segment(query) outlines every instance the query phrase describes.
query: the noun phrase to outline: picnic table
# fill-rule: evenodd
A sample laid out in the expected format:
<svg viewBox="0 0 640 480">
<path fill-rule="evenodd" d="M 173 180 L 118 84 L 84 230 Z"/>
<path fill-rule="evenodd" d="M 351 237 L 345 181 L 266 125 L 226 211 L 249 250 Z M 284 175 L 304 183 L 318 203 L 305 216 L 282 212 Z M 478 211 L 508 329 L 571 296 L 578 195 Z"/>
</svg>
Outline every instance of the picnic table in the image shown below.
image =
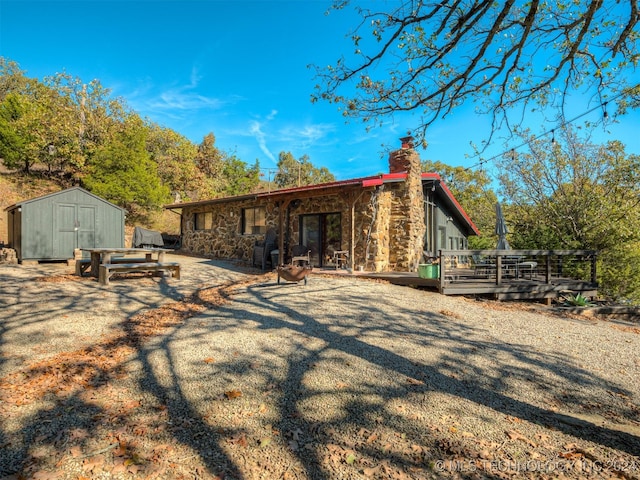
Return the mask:
<svg viewBox="0 0 640 480">
<path fill-rule="evenodd" d="M 89 266 L 90 275 L 99 278 L 100 282 L 108 285 L 110 274 L 120 272 L 134 272 L 138 271 L 143 272 L 169 270 L 173 271 L 179 279 L 179 264 L 165 262 L 165 253 L 171 250 L 160 248 L 118 248 L 112 247 L 106 248 L 102 247 L 100 248 L 84 248 L 80 250 L 90 253 L 90 259 L 84 259 L 79 261 L 76 265 L 76 271 L 80 276 Z M 128 257 L 128 255 L 135 255 L 138 257 Z"/>
</svg>

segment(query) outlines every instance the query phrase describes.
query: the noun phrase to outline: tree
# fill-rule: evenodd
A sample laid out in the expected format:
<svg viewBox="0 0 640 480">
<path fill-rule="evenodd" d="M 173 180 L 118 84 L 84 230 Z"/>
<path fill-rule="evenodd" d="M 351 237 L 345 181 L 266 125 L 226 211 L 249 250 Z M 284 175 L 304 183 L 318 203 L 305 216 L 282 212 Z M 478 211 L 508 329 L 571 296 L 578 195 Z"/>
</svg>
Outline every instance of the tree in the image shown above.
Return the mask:
<svg viewBox="0 0 640 480">
<path fill-rule="evenodd" d="M 127 111 L 126 103 L 122 99 L 110 97 L 111 91 L 101 85 L 100 81 L 95 79 L 85 84 L 80 78 L 64 73 L 59 73 L 44 79 L 44 84 L 65 100 L 68 117 L 67 122 L 75 137 L 75 141 L 79 146 L 82 159 L 85 160 L 91 156 L 94 150 L 105 144 L 109 143 L 120 127 L 127 119 L 131 113 Z"/>
<path fill-rule="evenodd" d="M 640 295 L 640 291 L 633 291 L 640 283 L 640 270 L 636 270 L 632 277 L 621 277 L 616 271 L 623 272 L 628 264 L 636 264 L 640 255 L 638 248 L 640 244 L 640 156 L 626 154 L 622 143 L 613 141 L 603 145 L 596 145 L 578 137 L 573 129 L 567 128 L 558 133 L 553 144 L 525 132 L 521 133 L 528 141 L 529 152 L 520 154 L 513 152 L 501 160 L 499 167 L 501 171 L 500 182 L 508 202 L 514 233 L 512 244 L 517 248 L 595 249 L 599 251 L 600 264 L 608 266 L 601 270 L 602 290 L 614 296 L 624 295 L 628 298 Z"/>
<path fill-rule="evenodd" d="M 15 62 L 0 56 L 0 102 L 2 102 L 7 95 L 11 93 L 22 93 L 24 90 L 28 81 L 27 77 L 24 75 L 24 71 L 20 70 L 19 65 Z"/>
<path fill-rule="evenodd" d="M 239 195 L 248 193 L 254 190 L 260 184 L 260 167 L 257 159 L 253 167 L 248 167 L 247 164 L 236 157 L 232 155 L 225 159 L 222 173 L 224 180 L 224 189 L 222 193 L 227 196 Z"/>
<path fill-rule="evenodd" d="M 24 92 L 9 92 L 0 104 L 0 128 L 3 133 L 0 150 L 5 166 L 11 169 L 21 168 L 25 173 L 30 173 L 32 167 L 37 164 L 46 166 L 49 173 L 63 172 L 66 167 L 74 162 L 81 163 L 77 139 L 68 120 L 70 111 L 67 107 L 65 99 L 61 97 L 53 90 L 36 81 L 30 81 L 25 85 Z"/>
<path fill-rule="evenodd" d="M 26 133 L 17 127 L 16 123 L 23 117 L 25 109 L 22 96 L 14 93 L 6 95 L 0 105 L 0 156 L 3 160 L 4 165 L 10 169 L 21 168 L 28 173 L 32 161 L 27 157 L 26 150 L 26 146 L 29 141 L 29 138 Z"/>
<path fill-rule="evenodd" d="M 215 136 L 211 131 L 203 139 L 197 149 L 196 164 L 201 171 L 209 177 L 214 178 L 220 177 L 223 169 L 224 157 L 223 153 L 215 146 Z"/>
<path fill-rule="evenodd" d="M 427 127 L 468 100 L 477 102 L 477 111 L 490 114 L 490 132 L 504 125 L 509 126 L 508 115 L 518 108 L 523 115 L 529 106 L 562 108 L 569 93 L 576 91 L 593 96 L 600 105 L 630 92 L 627 74 L 632 72 L 639 62 L 637 25 L 640 20 L 637 0 L 610 2 L 600 0 L 518 1 L 470 0 L 431 2 L 402 0 L 389 12 L 358 8 L 362 21 L 351 34 L 354 47 L 353 55 L 341 58 L 331 67 L 315 67 L 320 82 L 311 101 L 324 100 L 340 105 L 344 116 L 380 124 L 388 116 L 398 112 L 417 112 L 422 116 L 414 135 L 423 141 Z M 343 8 L 353 2 L 348 0 L 334 0 L 334 10 Z M 342 93 L 350 86 L 355 89 L 353 93 Z"/>
<path fill-rule="evenodd" d="M 310 161 L 308 155 L 304 155 L 297 161 L 290 152 L 282 152 L 279 154 L 278 167 L 278 171 L 275 176 L 274 181 L 279 188 L 284 188 L 310 185 L 335 181 L 335 177 L 329 171 L 326 167 L 316 168 Z"/>
<path fill-rule="evenodd" d="M 197 147 L 192 142 L 182 135 L 170 129 L 152 123 L 148 128 L 148 134 L 146 142 L 146 149 L 150 154 L 151 158 L 157 165 L 157 170 L 163 185 L 167 186 L 175 197 L 185 200 L 195 200 L 212 196 L 213 194 L 205 176 L 198 168 L 196 163 Z"/>
<path fill-rule="evenodd" d="M 149 211 L 158 210 L 169 198 L 169 191 L 167 187 L 162 185 L 158 173 L 157 165 L 152 161 L 146 149 L 146 139 L 148 132 L 140 118 L 134 115 L 128 118 L 121 130 L 109 144 L 98 148 L 92 158 L 89 173 L 84 180 L 84 185 L 88 190 L 97 195 L 125 208 L 132 219 L 144 219 Z"/>
<path fill-rule="evenodd" d="M 491 181 L 486 172 L 482 170 L 472 170 L 461 167 L 453 167 L 438 161 L 434 162 L 427 160 L 422 162 L 423 171 L 438 173 L 457 200 L 469 215 L 482 234 L 481 238 L 473 236 L 469 238 L 470 249 L 493 249 L 496 243 L 493 236 L 495 221 L 495 204 L 497 200 L 495 193 L 490 189 Z"/>
</svg>

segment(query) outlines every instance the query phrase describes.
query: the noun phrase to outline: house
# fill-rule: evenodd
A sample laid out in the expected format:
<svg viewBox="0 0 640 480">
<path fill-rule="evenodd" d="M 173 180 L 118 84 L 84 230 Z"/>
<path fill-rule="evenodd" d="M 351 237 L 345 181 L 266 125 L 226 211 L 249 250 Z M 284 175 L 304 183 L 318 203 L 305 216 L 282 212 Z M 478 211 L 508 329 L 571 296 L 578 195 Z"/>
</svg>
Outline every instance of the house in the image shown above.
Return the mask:
<svg viewBox="0 0 640 480">
<path fill-rule="evenodd" d="M 352 267 L 369 271 L 415 271 L 424 257 L 435 256 L 439 249 L 466 249 L 468 236 L 480 234 L 475 225 L 437 174 L 421 172 L 421 160 L 413 146 L 411 137 L 402 138 L 402 147 L 389 155 L 389 173 L 368 177 L 195 202 L 175 203 L 164 207 L 181 213 L 182 249 L 187 252 L 226 259 L 250 260 L 256 243 L 263 239 L 269 227 L 274 227 L 278 235 L 277 249 L 289 258 L 292 246 L 302 244 L 309 248 L 313 265 L 319 267 L 335 266 L 336 252 L 345 252 Z"/>
<path fill-rule="evenodd" d="M 68 260 L 74 258 L 74 250 L 80 248 L 109 247 L 124 247 L 124 238 L 125 210 L 79 187 L 74 187 L 68 189 L 17 203 L 6 208 L 8 224 L 8 243 L 16 252 L 18 261 L 39 261 Z"/>
</svg>

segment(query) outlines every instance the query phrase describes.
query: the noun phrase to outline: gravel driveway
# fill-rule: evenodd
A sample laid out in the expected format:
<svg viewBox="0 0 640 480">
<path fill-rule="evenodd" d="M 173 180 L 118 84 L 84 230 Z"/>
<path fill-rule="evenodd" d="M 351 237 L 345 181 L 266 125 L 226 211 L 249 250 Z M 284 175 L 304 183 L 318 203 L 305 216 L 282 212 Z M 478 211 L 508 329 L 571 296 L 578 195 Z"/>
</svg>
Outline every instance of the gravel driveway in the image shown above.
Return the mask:
<svg viewBox="0 0 640 480">
<path fill-rule="evenodd" d="M 539 305 L 491 302 L 443 296 L 434 292 L 347 277 L 312 274 L 308 284 L 276 283 L 274 274 L 261 275 L 223 262 L 176 256 L 182 267 L 182 280 L 147 278 L 113 280 L 107 289 L 92 279 L 73 279 L 61 266 L 0 266 L 1 319 L 0 356 L 0 476 L 13 474 L 36 478 L 225 478 L 471 478 L 640 477 L 640 328 L 635 324 L 591 318 L 561 317 Z M 188 310 L 181 321 L 169 323 L 137 343 L 111 340 L 135 320 L 164 306 L 167 312 Z M 42 375 L 65 375 L 70 352 L 77 355 L 75 370 L 37 395 L 17 396 L 21 384 Z M 98 351 L 105 352 L 100 381 L 87 381 L 83 368 Z M 197 291 L 217 291 L 219 301 L 191 310 Z"/>
</svg>

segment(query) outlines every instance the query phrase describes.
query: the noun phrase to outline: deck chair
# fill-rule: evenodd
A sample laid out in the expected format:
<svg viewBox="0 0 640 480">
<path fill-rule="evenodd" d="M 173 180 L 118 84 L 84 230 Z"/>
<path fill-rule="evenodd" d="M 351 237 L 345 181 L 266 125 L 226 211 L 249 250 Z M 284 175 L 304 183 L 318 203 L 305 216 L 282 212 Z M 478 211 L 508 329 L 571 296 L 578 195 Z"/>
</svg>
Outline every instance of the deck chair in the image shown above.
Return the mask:
<svg viewBox="0 0 640 480">
<path fill-rule="evenodd" d="M 482 278 L 488 278 L 495 275 L 496 268 L 496 264 L 490 259 L 485 258 L 479 255 L 472 255 L 471 266 L 474 272 L 474 276 Z"/>
<path fill-rule="evenodd" d="M 277 234 L 275 228 L 271 227 L 266 232 L 264 240 L 256 241 L 254 245 L 253 254 L 253 267 L 260 267 L 263 271 L 266 270 L 267 263 L 271 264 L 271 252 L 277 249 Z M 271 265 L 272 268 L 276 268 L 276 265 Z"/>
<path fill-rule="evenodd" d="M 527 261 L 521 262 L 516 264 L 516 278 L 524 278 L 528 275 L 529 280 L 533 279 L 534 274 L 536 274 L 536 270 L 538 263 L 534 261 Z"/>
</svg>

